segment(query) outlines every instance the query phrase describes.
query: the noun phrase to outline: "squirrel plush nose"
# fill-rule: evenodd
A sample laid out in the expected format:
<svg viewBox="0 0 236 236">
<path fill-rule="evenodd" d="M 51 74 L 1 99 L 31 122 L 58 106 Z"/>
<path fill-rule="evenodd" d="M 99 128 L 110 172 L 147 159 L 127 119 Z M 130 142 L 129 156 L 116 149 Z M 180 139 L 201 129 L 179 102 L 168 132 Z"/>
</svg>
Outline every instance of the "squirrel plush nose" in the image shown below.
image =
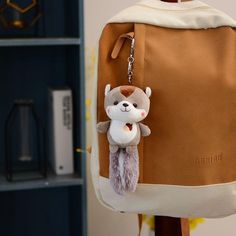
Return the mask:
<svg viewBox="0 0 236 236">
<path fill-rule="evenodd" d="M 125 107 L 128 107 L 130 105 L 126 103 L 123 103 L 124 108 Z"/>
</svg>

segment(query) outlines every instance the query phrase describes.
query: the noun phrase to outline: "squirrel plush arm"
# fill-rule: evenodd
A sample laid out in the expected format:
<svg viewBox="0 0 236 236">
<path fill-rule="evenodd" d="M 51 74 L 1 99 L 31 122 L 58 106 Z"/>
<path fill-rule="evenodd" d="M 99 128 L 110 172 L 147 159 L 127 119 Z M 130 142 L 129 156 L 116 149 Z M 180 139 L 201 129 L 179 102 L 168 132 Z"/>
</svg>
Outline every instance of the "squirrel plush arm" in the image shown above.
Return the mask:
<svg viewBox="0 0 236 236">
<path fill-rule="evenodd" d="M 140 131 L 141 131 L 141 135 L 145 137 L 145 136 L 149 136 L 151 133 L 151 131 L 149 127 L 141 123 L 139 123 Z"/>
<path fill-rule="evenodd" d="M 106 121 L 104 122 L 99 122 L 97 125 L 97 131 L 100 133 L 106 133 L 108 130 L 110 125 L 110 121 Z"/>
</svg>

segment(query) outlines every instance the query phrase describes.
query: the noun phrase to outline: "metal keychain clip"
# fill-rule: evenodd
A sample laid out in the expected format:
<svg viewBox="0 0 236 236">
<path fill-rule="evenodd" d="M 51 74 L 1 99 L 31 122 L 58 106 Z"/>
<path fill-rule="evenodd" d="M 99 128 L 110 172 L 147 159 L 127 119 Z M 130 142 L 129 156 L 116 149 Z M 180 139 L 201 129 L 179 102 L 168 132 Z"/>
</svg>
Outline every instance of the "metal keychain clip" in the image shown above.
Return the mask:
<svg viewBox="0 0 236 236">
<path fill-rule="evenodd" d="M 131 45 L 130 54 L 128 58 L 128 80 L 129 84 L 132 84 L 133 74 L 133 65 L 135 60 L 134 57 L 135 42 L 135 38 L 134 37 L 130 37 L 131 41 Z"/>
</svg>

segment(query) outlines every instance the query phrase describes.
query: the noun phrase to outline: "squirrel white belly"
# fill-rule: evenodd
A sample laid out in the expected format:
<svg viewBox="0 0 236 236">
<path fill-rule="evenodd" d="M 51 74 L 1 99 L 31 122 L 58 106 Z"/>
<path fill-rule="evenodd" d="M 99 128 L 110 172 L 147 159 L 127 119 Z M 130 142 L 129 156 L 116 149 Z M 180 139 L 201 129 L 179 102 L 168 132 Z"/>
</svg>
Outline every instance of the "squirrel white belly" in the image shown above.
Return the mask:
<svg viewBox="0 0 236 236">
<path fill-rule="evenodd" d="M 122 121 L 116 120 L 112 120 L 110 125 L 109 132 L 112 139 L 118 144 L 127 144 L 131 142 L 136 138 L 137 134 L 137 124 L 135 123 L 127 123 Z"/>
<path fill-rule="evenodd" d="M 148 127 L 140 122 L 146 117 L 149 111 L 150 102 L 149 98 L 151 94 L 151 90 L 148 86 L 144 91 L 139 88 L 132 86 L 122 86 L 111 89 L 110 85 L 107 85 L 105 89 L 105 99 L 104 104 L 106 113 L 110 120 L 103 122 L 99 122 L 97 126 L 98 132 L 103 133 L 107 133 L 110 154 L 109 155 L 109 176 L 110 182 L 115 192 L 122 195 L 126 192 L 134 192 L 136 189 L 139 177 L 139 158 L 137 145 L 139 144 L 141 136 L 148 136 L 151 132 Z"/>
</svg>

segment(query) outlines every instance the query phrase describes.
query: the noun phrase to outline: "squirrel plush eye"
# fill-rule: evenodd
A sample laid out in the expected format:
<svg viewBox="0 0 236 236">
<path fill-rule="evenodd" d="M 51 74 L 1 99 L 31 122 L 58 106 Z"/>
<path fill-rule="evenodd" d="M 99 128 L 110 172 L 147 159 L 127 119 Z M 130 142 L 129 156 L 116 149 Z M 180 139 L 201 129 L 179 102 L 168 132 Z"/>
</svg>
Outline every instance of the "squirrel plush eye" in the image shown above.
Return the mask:
<svg viewBox="0 0 236 236">
<path fill-rule="evenodd" d="M 120 102 L 116 101 L 112 104 L 116 105 Z"/>
<path fill-rule="evenodd" d="M 133 103 L 133 105 L 136 109 L 138 105 L 135 103 Z"/>
</svg>

